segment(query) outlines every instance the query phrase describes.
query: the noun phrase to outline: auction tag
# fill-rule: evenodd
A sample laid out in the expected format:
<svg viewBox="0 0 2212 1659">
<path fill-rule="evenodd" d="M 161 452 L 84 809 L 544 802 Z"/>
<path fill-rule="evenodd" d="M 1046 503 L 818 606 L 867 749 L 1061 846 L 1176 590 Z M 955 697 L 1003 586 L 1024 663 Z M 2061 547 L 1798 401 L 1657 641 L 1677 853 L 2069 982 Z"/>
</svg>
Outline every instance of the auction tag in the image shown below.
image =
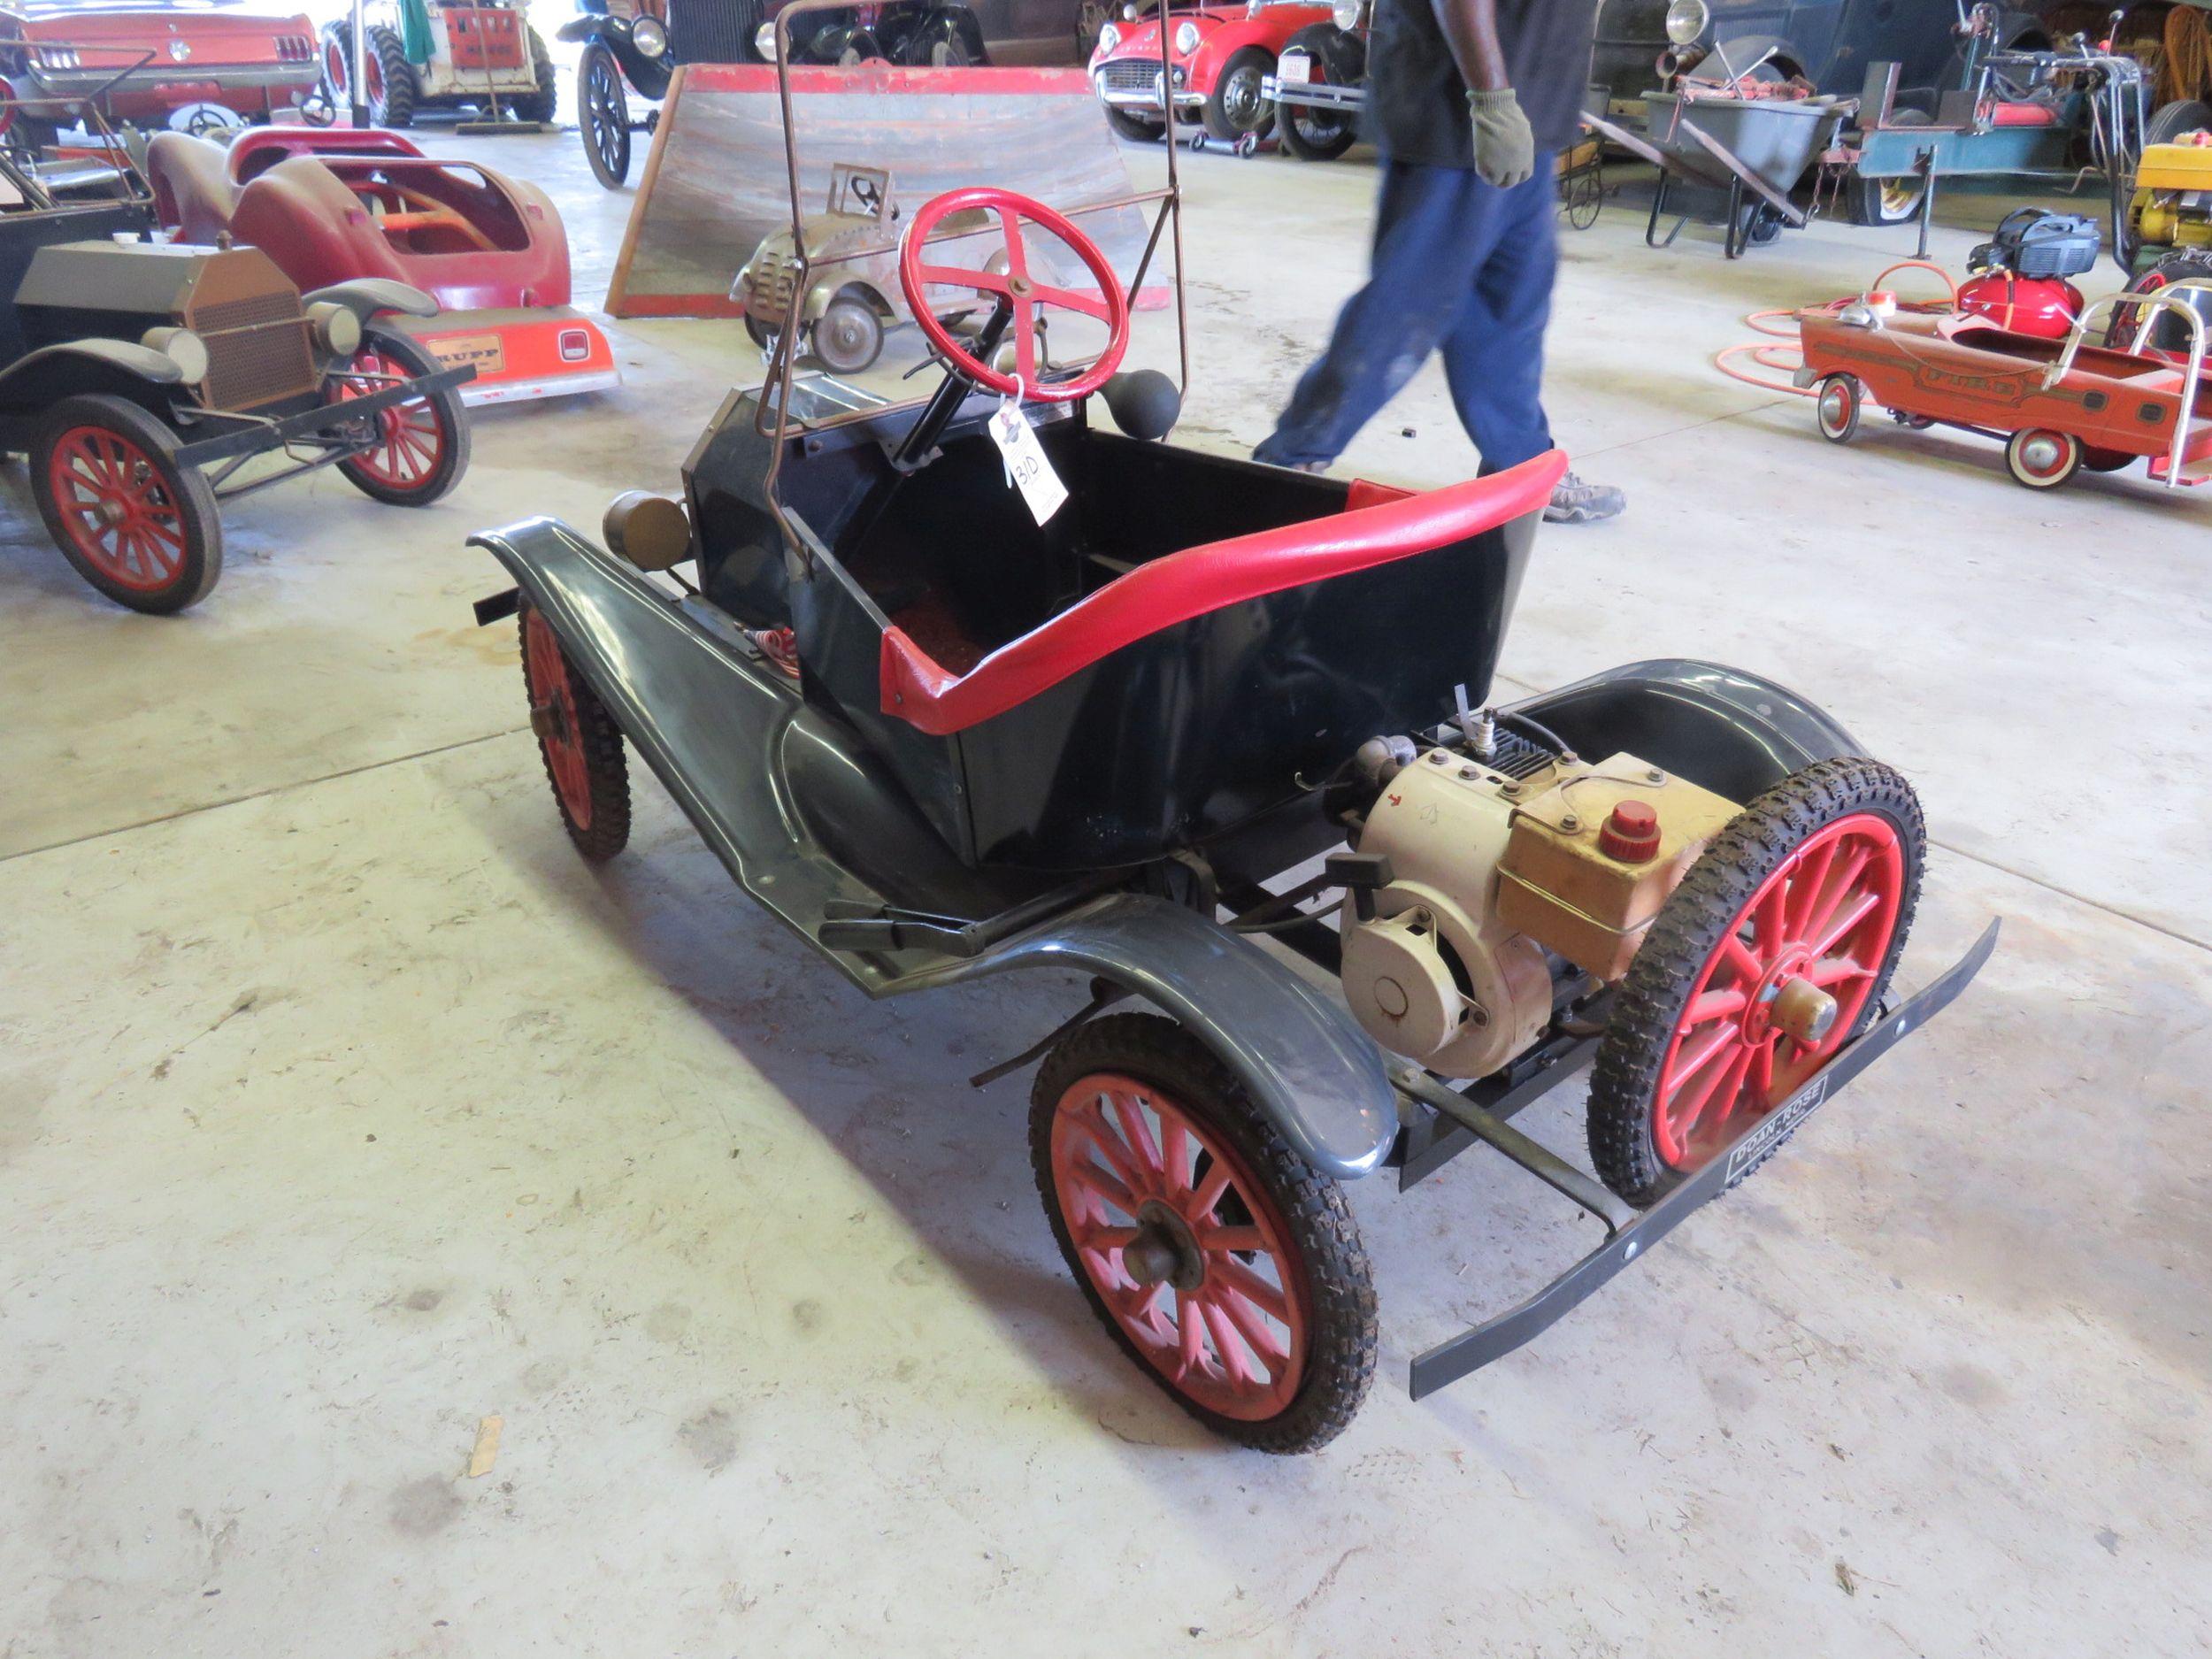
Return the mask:
<svg viewBox="0 0 2212 1659">
<path fill-rule="evenodd" d="M 992 438 L 1002 452 L 1009 479 L 1019 489 L 1035 520 L 1041 525 L 1048 521 L 1068 499 L 1068 492 L 1049 461 L 1018 402 L 1005 400 L 988 422 Z"/>
</svg>

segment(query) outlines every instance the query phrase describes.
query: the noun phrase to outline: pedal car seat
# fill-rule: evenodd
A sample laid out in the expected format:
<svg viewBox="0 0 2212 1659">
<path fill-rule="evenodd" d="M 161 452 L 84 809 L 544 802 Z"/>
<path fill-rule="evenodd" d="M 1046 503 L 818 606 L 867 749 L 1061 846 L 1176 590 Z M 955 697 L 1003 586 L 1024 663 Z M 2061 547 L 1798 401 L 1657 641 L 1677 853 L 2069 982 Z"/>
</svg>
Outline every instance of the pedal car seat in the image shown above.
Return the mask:
<svg viewBox="0 0 2212 1659">
<path fill-rule="evenodd" d="M 948 736 L 1007 711 L 1113 653 L 1164 629 L 1233 604 L 1410 557 L 1481 534 L 1545 506 L 1568 461 L 1555 449 L 1504 472 L 1436 491 L 1404 495 L 1371 485 L 1356 486 L 1340 513 L 1193 547 L 1138 565 L 1037 627 L 991 651 L 965 673 L 954 675 L 895 625 L 883 633 L 879 660 L 880 711 L 933 736 Z"/>
<path fill-rule="evenodd" d="M 164 132 L 152 137 L 147 151 L 147 170 L 155 195 L 156 213 L 161 225 L 176 228 L 180 241 L 195 244 L 211 244 L 231 227 L 239 193 L 229 174 L 227 154 L 222 148 L 202 138 L 175 132 Z"/>
</svg>

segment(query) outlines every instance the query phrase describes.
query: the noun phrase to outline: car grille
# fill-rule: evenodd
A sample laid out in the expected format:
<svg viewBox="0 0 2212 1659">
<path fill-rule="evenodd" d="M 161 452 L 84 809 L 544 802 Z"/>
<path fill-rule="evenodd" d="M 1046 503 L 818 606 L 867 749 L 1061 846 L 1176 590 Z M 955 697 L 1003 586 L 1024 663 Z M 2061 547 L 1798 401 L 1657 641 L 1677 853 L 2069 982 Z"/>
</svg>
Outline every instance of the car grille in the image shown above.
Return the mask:
<svg viewBox="0 0 2212 1659">
<path fill-rule="evenodd" d="M 1157 64 L 1145 58 L 1108 62 L 1098 72 L 1100 85 L 1105 91 L 1125 93 L 1150 93 L 1156 86 L 1160 73 Z"/>
<path fill-rule="evenodd" d="M 311 390 L 318 382 L 305 320 L 296 316 L 288 321 L 276 321 L 204 334 L 209 351 L 210 367 L 205 396 L 209 407 L 239 411 Z"/>
<path fill-rule="evenodd" d="M 301 319 L 300 303 L 291 293 L 278 292 L 248 296 L 234 300 L 195 305 L 190 320 L 196 328 L 205 334 Z"/>
<path fill-rule="evenodd" d="M 742 63 L 755 60 L 750 43 L 763 17 L 760 0 L 669 0 L 667 19 L 672 58 L 678 63 Z"/>
<path fill-rule="evenodd" d="M 763 321 L 779 324 L 789 313 L 796 273 L 793 265 L 764 253 L 756 256 L 746 296 L 746 311 Z"/>
</svg>

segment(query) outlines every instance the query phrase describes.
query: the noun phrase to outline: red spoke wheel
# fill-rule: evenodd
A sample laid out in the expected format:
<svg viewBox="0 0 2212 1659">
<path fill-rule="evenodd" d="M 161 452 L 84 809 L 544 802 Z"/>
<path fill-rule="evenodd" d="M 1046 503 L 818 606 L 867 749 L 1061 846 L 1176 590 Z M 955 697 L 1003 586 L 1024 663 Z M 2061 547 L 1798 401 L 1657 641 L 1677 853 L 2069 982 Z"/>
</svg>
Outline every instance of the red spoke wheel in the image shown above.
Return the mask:
<svg viewBox="0 0 2212 1659">
<path fill-rule="evenodd" d="M 1836 443 L 1849 442 L 1858 433 L 1864 401 L 1862 387 L 1855 377 L 1846 374 L 1832 374 L 1822 381 L 1816 395 L 1816 420 L 1821 435 Z"/>
<path fill-rule="evenodd" d="M 1870 1024 L 1911 925 L 1924 856 L 1924 827 L 1917 798 L 1901 773 L 1870 759 L 1822 761 L 1787 778 L 1743 810 L 1709 846 L 1662 909 L 1624 980 L 1594 1065 L 1589 1102 L 1589 1142 L 1597 1172 L 1624 1200 L 1641 1205 L 1658 1200 L 1806 1084 L 1847 1042 Z"/>
<path fill-rule="evenodd" d="M 358 453 L 338 464 L 339 470 L 365 495 L 393 505 L 424 506 L 441 499 L 457 484 L 467 467 L 470 453 L 469 428 L 457 389 L 450 387 L 377 411 Z M 372 326 L 350 362 L 332 371 L 326 380 L 326 398 L 337 403 L 387 389 L 395 380 L 411 380 L 436 372 L 442 365 L 431 350 L 403 334 Z"/>
<path fill-rule="evenodd" d="M 604 862 L 621 850 L 629 837 L 631 813 L 626 751 L 620 729 L 595 692 L 568 660 L 555 631 L 541 611 L 526 601 L 519 609 L 522 661 L 534 732 L 566 830 L 580 853 L 592 863 Z"/>
<path fill-rule="evenodd" d="M 31 472 L 35 497 L 54 541 L 87 581 L 119 603 L 150 614 L 173 614 L 189 607 L 212 589 L 221 571 L 221 525 L 214 493 L 202 472 L 176 461 L 176 438 L 170 428 L 139 404 L 103 393 L 64 399 L 42 419 L 32 442 Z"/>
<path fill-rule="evenodd" d="M 1033 1094 L 1031 1139 L 1034 1175 L 1058 1244 L 1097 1316 L 1119 1343 L 1190 1415 L 1227 1437 L 1272 1453 L 1309 1452 L 1333 1440 L 1353 1417 L 1371 1383 L 1378 1336 L 1370 1262 L 1339 1185 L 1301 1159 L 1204 1044 L 1169 1018 L 1125 1014 L 1090 1022 L 1062 1042 L 1041 1066 Z"/>
</svg>

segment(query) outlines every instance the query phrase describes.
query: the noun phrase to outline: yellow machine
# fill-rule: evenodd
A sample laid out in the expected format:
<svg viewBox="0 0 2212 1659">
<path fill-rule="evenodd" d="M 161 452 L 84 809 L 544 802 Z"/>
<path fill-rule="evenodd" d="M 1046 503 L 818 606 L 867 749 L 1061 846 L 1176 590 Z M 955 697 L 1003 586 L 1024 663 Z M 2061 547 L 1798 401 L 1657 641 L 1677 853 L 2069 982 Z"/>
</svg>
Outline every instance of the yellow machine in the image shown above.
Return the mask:
<svg viewBox="0 0 2212 1659">
<path fill-rule="evenodd" d="M 2140 154 L 2131 213 L 2136 239 L 2144 248 L 2212 249 L 2212 133 L 2186 134 L 2179 142 L 2147 145 Z"/>
</svg>

